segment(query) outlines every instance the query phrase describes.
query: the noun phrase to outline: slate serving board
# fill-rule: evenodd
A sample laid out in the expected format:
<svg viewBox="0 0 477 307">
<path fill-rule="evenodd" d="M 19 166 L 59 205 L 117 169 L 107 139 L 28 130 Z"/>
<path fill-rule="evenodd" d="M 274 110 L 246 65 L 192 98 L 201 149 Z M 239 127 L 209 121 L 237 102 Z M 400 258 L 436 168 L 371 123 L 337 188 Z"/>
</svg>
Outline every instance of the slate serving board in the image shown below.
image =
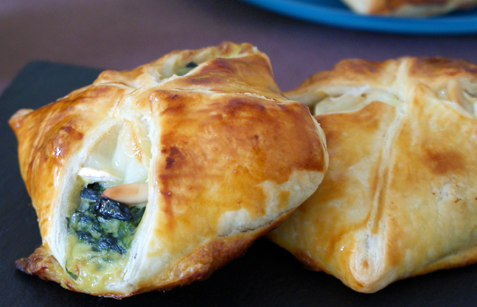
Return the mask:
<svg viewBox="0 0 477 307">
<path fill-rule="evenodd" d="M 41 243 L 36 216 L 21 178 L 17 161 L 16 140 L 7 123 L 10 116 L 20 108 L 38 108 L 67 94 L 73 90 L 91 83 L 101 70 L 49 62 L 32 62 L 25 66 L 0 98 L 0 187 L 1 191 L 0 210 L 0 306 L 200 306 L 424 306 L 477 306 L 477 265 L 433 273 L 397 282 L 374 294 L 363 294 L 352 291 L 335 278 L 324 273 L 308 271 L 287 252 L 264 239 L 259 239 L 248 251 L 245 256 L 216 271 L 208 280 L 181 287 L 165 292 L 152 292 L 120 300 L 100 298 L 65 290 L 55 283 L 44 281 L 35 276 L 29 276 L 15 269 L 14 263 L 16 259 L 30 255 Z"/>
</svg>

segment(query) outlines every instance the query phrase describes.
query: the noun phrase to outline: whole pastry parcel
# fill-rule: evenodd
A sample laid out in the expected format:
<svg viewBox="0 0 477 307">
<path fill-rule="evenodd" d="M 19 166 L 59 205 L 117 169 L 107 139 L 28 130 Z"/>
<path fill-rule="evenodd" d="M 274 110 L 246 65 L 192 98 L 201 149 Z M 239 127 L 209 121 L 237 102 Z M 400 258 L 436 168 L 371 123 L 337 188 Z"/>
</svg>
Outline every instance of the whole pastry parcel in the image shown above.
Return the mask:
<svg viewBox="0 0 477 307">
<path fill-rule="evenodd" d="M 12 116 L 9 122 L 17 137 L 20 171 L 38 218 L 43 243 L 30 257 L 18 260 L 16 264 L 20 270 L 60 284 L 67 289 L 99 296 L 122 298 L 146 291 L 167 289 L 206 278 L 216 269 L 242 254 L 255 239 L 277 226 L 317 189 L 329 164 L 323 132 L 305 105 L 286 99 L 274 82 L 268 57 L 249 44 L 238 45 L 226 42 L 216 47 L 173 52 L 153 62 L 129 71 L 104 71 L 93 83 L 35 111 L 22 109 Z"/>
<path fill-rule="evenodd" d="M 330 162 L 326 175 L 316 192 L 275 231 L 270 234 L 271 239 L 291 252 L 310 269 L 324 271 L 335 276 L 354 290 L 362 292 L 375 292 L 397 280 L 438 270 L 462 266 L 477 262 L 477 66 L 461 60 L 441 58 L 424 58 L 405 57 L 381 62 L 373 62 L 362 60 L 343 60 L 330 71 L 322 71 L 311 77 L 296 89 L 286 93 L 288 97 L 302 102 L 314 108 L 315 117 L 325 132 Z"/>
</svg>

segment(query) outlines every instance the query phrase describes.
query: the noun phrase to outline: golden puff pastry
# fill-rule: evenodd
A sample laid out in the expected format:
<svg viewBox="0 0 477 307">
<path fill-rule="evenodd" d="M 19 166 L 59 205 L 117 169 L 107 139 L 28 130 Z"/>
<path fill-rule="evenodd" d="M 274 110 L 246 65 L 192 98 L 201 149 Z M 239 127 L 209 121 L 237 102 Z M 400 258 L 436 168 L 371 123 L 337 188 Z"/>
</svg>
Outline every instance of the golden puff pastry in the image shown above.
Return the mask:
<svg viewBox="0 0 477 307">
<path fill-rule="evenodd" d="M 446 14 L 453 11 L 465 9 L 471 9 L 477 5 L 477 0 L 441 0 L 437 1 L 433 0 L 344 0 L 342 1 L 355 12 L 364 15 L 383 15 L 390 16 L 413 17 L 423 17 L 441 15 Z"/>
<path fill-rule="evenodd" d="M 296 89 L 284 94 L 289 98 L 300 101 L 315 109 L 316 118 L 326 134 L 330 165 L 324 179 L 317 191 L 278 228 L 269 234 L 269 238 L 292 253 L 309 268 L 331 274 L 356 291 L 372 293 L 397 280 L 438 270 L 467 265 L 477 261 L 477 141 L 477 66 L 463 61 L 440 58 L 404 58 L 377 63 L 361 60 L 345 60 L 336 65 L 333 70 L 315 74 Z"/>
<path fill-rule="evenodd" d="M 19 110 L 9 121 L 18 139 L 21 173 L 37 213 L 43 244 L 29 258 L 17 260 L 17 267 L 27 273 L 60 283 L 65 288 L 94 295 L 120 298 L 151 290 L 167 289 L 206 278 L 217 268 L 242 254 L 256 238 L 275 227 L 316 190 L 326 171 L 328 159 L 323 132 L 304 105 L 287 100 L 274 82 L 268 57 L 249 44 L 224 43 L 218 46 L 192 51 L 173 52 L 152 63 L 124 72 L 104 71 L 93 84 L 77 90 L 53 103 L 36 110 Z"/>
</svg>

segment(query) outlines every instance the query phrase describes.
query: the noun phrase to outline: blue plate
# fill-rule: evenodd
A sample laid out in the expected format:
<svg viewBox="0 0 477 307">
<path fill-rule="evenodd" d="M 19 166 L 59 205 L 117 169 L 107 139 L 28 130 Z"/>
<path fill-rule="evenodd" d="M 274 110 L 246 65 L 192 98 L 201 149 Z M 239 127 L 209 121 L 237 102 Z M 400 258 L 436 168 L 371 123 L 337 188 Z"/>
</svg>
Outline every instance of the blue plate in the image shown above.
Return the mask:
<svg viewBox="0 0 477 307">
<path fill-rule="evenodd" d="M 423 18 L 388 17 L 366 16 L 358 15 L 354 13 L 347 7 L 338 0 L 240 0 L 274 12 L 303 20 L 340 27 L 381 32 L 408 34 L 446 35 L 455 34 L 470 34 L 477 33 L 477 9 L 456 12 L 443 16 Z"/>
</svg>

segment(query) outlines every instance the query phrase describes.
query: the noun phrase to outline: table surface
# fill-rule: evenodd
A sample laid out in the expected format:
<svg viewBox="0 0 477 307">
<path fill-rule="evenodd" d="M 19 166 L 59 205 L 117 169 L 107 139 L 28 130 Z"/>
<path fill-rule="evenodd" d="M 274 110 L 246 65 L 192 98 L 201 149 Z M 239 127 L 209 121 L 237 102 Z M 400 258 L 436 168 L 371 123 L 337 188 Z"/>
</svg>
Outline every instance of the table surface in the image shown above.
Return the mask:
<svg viewBox="0 0 477 307">
<path fill-rule="evenodd" d="M 239 1 L 204 0 L 150 1 L 86 1 L 66 4 L 51 0 L 56 3 L 56 9 L 47 11 L 42 7 L 8 16 L 14 26 L 3 27 L 5 20 L 0 18 L 0 42 L 7 41 L 0 53 L 0 77 L 18 75 L 0 97 L 1 161 L 0 187 L 3 196 L 0 206 L 0 306 L 104 306 L 115 306 L 152 303 L 162 306 L 183 306 L 194 305 L 223 306 L 464 306 L 476 301 L 477 265 L 434 273 L 397 282 L 375 294 L 369 295 L 357 293 L 347 288 L 332 276 L 308 271 L 288 253 L 265 240 L 259 239 L 244 256 L 216 272 L 207 280 L 164 292 L 153 292 L 118 301 L 93 297 L 64 290 L 56 284 L 23 274 L 15 269 L 14 260 L 27 256 L 41 243 L 35 214 L 19 174 L 14 136 L 7 124 L 7 120 L 17 109 L 26 107 L 37 108 L 93 81 L 101 69 L 128 69 L 162 56 L 172 50 L 188 48 L 192 49 L 218 44 L 223 41 L 250 42 L 269 55 L 278 85 L 284 90 L 292 89 L 313 73 L 329 69 L 340 60 L 348 58 L 361 58 L 376 61 L 408 55 L 415 56 L 441 56 L 464 59 L 477 64 L 477 35 L 445 36 L 415 36 L 366 32 L 342 29 L 296 20 L 268 12 Z M 28 20 L 38 23 L 26 28 L 20 25 L 20 20 Z M 82 28 L 72 23 L 82 20 L 86 25 Z M 34 59 L 53 61 L 29 62 Z M 45 32 L 39 29 L 45 25 Z"/>
</svg>

